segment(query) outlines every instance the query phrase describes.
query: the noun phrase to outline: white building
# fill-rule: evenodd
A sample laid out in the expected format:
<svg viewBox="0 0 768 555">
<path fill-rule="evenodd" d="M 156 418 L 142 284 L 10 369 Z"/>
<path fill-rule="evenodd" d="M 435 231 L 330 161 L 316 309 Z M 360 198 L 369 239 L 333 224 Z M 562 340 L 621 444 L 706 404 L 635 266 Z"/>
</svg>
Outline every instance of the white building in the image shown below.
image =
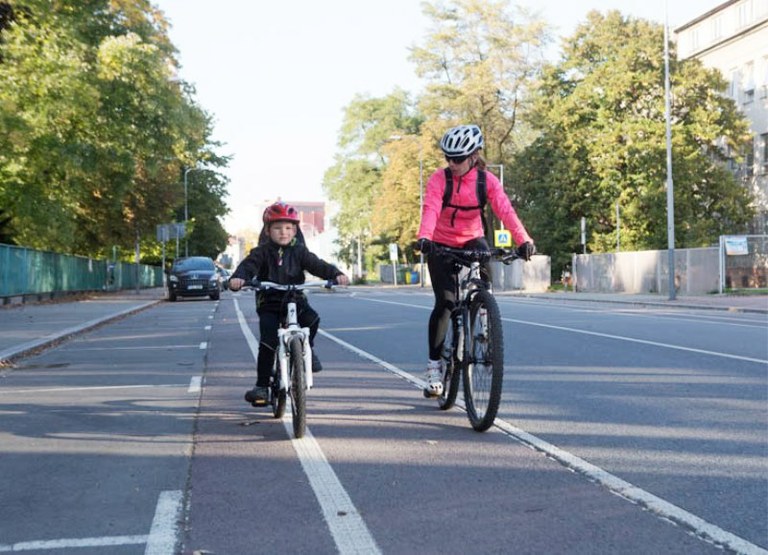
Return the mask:
<svg viewBox="0 0 768 555">
<path fill-rule="evenodd" d="M 768 234 L 768 0 L 730 0 L 676 29 L 675 33 L 679 59 L 697 58 L 707 67 L 719 69 L 729 83 L 728 93 L 749 121 L 753 136 L 753 145 L 744 154 L 744 163 L 732 168 L 751 191 L 758 214 L 751 233 Z"/>
</svg>

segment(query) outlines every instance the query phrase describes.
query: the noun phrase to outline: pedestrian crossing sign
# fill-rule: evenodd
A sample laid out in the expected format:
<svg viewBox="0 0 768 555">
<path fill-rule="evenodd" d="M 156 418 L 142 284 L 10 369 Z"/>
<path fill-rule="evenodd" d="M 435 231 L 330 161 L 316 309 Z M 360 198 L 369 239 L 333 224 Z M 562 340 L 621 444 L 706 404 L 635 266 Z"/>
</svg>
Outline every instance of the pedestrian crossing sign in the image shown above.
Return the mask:
<svg viewBox="0 0 768 555">
<path fill-rule="evenodd" d="M 512 239 L 510 230 L 500 229 L 502 230 L 494 230 L 494 243 L 495 247 L 512 247 Z"/>
</svg>

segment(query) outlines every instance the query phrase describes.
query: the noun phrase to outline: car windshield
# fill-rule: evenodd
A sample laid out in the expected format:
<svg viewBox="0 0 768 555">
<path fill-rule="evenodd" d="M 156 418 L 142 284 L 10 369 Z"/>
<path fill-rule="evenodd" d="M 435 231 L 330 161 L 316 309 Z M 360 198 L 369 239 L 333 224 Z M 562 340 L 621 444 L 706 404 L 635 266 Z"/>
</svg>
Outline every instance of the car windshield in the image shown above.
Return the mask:
<svg viewBox="0 0 768 555">
<path fill-rule="evenodd" d="M 200 257 L 190 257 L 192 258 L 187 258 L 176 261 L 174 265 L 174 270 L 177 271 L 203 270 L 208 271 L 214 271 L 214 266 L 213 262 L 210 258 Z"/>
</svg>

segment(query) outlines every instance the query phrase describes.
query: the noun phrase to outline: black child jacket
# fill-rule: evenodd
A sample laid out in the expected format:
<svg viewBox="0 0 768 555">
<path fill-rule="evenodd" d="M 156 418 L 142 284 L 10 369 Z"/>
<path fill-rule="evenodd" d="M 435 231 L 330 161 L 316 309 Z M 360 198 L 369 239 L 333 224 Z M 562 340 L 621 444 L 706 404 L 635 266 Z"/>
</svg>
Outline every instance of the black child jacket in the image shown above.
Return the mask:
<svg viewBox="0 0 768 555">
<path fill-rule="evenodd" d="M 305 271 L 322 279 L 330 280 L 335 278 L 343 273 L 335 266 L 326 262 L 310 251 L 305 244 L 294 239 L 288 246 L 282 247 L 271 241 L 267 241 L 252 249 L 246 258 L 242 260 L 231 277 L 243 279 L 248 282 L 255 277 L 262 281 L 270 281 L 281 284 L 301 284 L 305 282 Z M 281 304 L 284 293 L 280 291 L 270 290 L 257 292 L 257 307 L 261 309 L 264 305 Z"/>
</svg>

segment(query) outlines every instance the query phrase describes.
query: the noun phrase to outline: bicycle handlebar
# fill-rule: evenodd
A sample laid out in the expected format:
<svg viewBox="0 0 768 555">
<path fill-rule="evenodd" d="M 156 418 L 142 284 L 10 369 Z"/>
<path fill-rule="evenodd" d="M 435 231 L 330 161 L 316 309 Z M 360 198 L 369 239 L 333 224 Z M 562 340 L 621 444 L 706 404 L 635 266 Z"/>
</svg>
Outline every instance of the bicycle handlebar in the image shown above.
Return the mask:
<svg viewBox="0 0 768 555">
<path fill-rule="evenodd" d="M 306 289 L 323 287 L 321 288 L 332 289 L 338 285 L 335 280 L 313 281 L 306 282 L 302 284 L 283 284 L 267 281 L 260 281 L 255 278 L 250 281 L 249 288 L 257 290 L 274 289 L 284 291 L 302 291 Z"/>
<path fill-rule="evenodd" d="M 468 249 L 455 248 L 436 244 L 432 244 L 433 252 L 446 254 L 456 260 L 456 261 L 465 265 L 469 265 L 473 262 L 485 262 L 493 258 L 498 259 L 507 266 L 520 257 L 516 251 L 512 249 L 495 248 L 490 250 Z"/>
</svg>

